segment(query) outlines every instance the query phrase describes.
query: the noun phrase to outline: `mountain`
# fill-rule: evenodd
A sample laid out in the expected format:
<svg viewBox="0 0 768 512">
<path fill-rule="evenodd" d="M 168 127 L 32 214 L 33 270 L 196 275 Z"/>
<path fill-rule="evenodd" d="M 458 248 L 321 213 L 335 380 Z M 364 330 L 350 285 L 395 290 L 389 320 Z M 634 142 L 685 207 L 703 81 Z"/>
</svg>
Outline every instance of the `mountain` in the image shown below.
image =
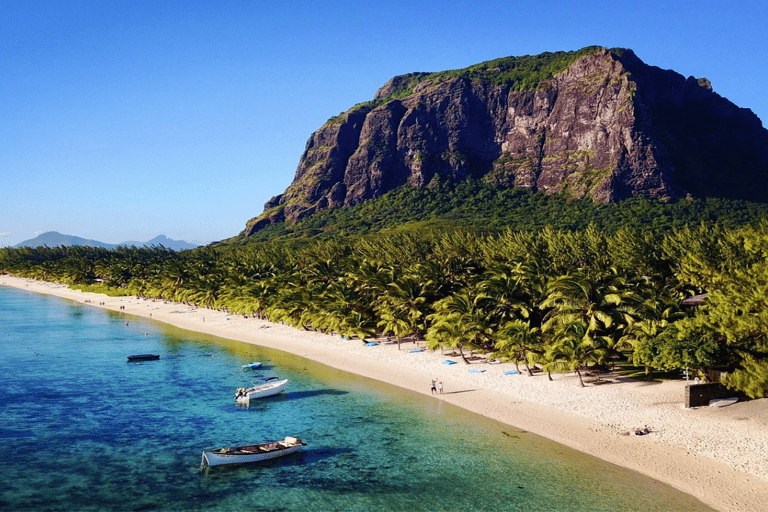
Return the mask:
<svg viewBox="0 0 768 512">
<path fill-rule="evenodd" d="M 77 246 L 100 247 L 111 249 L 116 247 L 116 245 L 104 243 L 94 240 L 86 239 L 71 235 L 63 234 L 53 231 L 43 233 L 32 239 L 21 242 L 14 247 L 34 247 L 45 246 L 49 247 L 68 246 Z"/>
<path fill-rule="evenodd" d="M 192 249 L 199 246 L 196 244 L 192 244 L 182 240 L 174 240 L 169 238 L 164 235 L 158 235 L 158 236 L 146 242 L 137 242 L 133 241 L 123 242 L 116 245 L 123 246 L 147 247 L 158 246 L 162 246 L 169 249 L 178 250 Z"/>
<path fill-rule="evenodd" d="M 110 244 L 97 241 L 51 231 L 42 234 L 32 239 L 21 242 L 14 247 L 32 247 L 45 246 L 49 247 L 70 246 L 79 246 L 100 247 L 108 249 L 114 249 L 120 246 L 129 246 L 141 247 L 162 246 L 169 249 L 176 250 L 192 249 L 199 246 L 182 241 L 170 239 L 163 235 L 160 235 L 147 242 L 137 242 L 131 241 L 118 244 Z"/>
<path fill-rule="evenodd" d="M 672 201 L 682 198 L 714 198 L 768 202 L 768 131 L 750 110 L 741 108 L 713 92 L 710 82 L 645 64 L 631 50 L 590 47 L 577 51 L 502 58 L 455 71 L 407 74 L 390 79 L 371 100 L 330 119 L 309 137 L 294 178 L 286 191 L 267 202 L 263 214 L 248 221 L 241 236 L 247 237 L 269 225 L 286 221 L 292 224 L 326 210 L 357 205 L 403 186 L 422 188 L 474 179 L 503 188 L 521 188 L 574 199 L 587 198 L 596 203 L 609 203 L 637 196 Z"/>
</svg>

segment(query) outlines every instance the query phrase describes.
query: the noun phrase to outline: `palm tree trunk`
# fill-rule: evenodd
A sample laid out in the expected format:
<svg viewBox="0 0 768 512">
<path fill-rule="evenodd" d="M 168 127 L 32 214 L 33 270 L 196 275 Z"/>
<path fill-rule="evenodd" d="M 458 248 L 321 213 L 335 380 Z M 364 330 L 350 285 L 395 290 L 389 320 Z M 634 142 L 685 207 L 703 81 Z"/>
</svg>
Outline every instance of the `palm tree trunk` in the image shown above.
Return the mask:
<svg viewBox="0 0 768 512">
<path fill-rule="evenodd" d="M 533 373 L 527 361 L 525 363 L 526 372 L 527 371 L 530 377 L 534 376 L 533 375 Z"/>
<path fill-rule="evenodd" d="M 461 344 L 457 344 L 457 347 L 459 350 L 461 357 L 465 363 L 466 364 L 470 364 L 470 363 L 465 356 L 463 352 Z"/>
</svg>

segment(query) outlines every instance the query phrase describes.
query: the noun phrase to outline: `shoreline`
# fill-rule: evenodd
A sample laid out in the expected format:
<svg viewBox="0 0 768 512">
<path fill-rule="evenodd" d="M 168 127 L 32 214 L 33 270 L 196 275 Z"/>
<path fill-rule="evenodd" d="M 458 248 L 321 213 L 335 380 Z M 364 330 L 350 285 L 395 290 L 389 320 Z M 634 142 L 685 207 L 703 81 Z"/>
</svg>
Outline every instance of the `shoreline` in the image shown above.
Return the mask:
<svg viewBox="0 0 768 512">
<path fill-rule="evenodd" d="M 331 367 L 429 395 L 431 379 L 443 381 L 446 393 L 435 398 L 551 440 L 582 452 L 651 477 L 697 498 L 708 506 L 725 511 L 749 511 L 762 509 L 768 501 L 768 399 L 740 402 L 724 408 L 703 407 L 688 409 L 684 407 L 685 381 L 641 382 L 609 375 L 607 383 L 580 388 L 576 374 L 553 374 L 553 382 L 544 373 L 533 376 L 505 375 L 515 365 L 475 362 L 468 367 L 457 357 L 429 351 L 411 353 L 414 344 L 366 346 L 358 340 L 344 340 L 339 336 L 299 330 L 288 326 L 187 305 L 129 297 L 115 297 L 72 290 L 63 285 L 3 275 L 0 284 L 28 291 L 56 296 L 93 306 L 147 318 L 185 329 L 276 349 L 316 361 Z M 633 429 L 646 427 L 652 431 L 648 435 L 636 436 Z M 460 362 L 453 365 L 442 364 L 448 359 Z"/>
</svg>

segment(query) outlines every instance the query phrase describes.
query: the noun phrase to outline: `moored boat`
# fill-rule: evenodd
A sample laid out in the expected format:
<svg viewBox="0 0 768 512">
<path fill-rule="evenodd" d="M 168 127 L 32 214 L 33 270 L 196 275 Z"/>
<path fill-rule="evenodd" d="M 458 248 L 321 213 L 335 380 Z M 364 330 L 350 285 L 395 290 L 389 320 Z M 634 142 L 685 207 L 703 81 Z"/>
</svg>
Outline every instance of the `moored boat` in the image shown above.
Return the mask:
<svg viewBox="0 0 768 512">
<path fill-rule="evenodd" d="M 275 395 L 283 391 L 287 385 L 288 379 L 283 379 L 281 380 L 276 377 L 269 377 L 260 383 L 248 388 L 238 388 L 235 395 L 235 400 L 240 403 L 247 403 L 252 399 L 256 399 Z"/>
<path fill-rule="evenodd" d="M 723 398 L 713 399 L 708 402 L 710 407 L 723 407 L 734 404 L 738 401 L 738 397 L 730 397 L 728 398 Z"/>
<path fill-rule="evenodd" d="M 255 369 L 263 365 L 262 364 L 261 362 L 251 362 L 253 363 L 244 364 L 242 367 L 246 369 Z"/>
<path fill-rule="evenodd" d="M 306 445 L 302 440 L 297 438 L 288 436 L 283 441 L 276 441 L 253 445 L 207 450 L 203 450 L 201 465 L 203 467 L 233 464 L 242 464 L 262 461 L 287 455 L 296 452 Z"/>
<path fill-rule="evenodd" d="M 158 360 L 161 356 L 157 354 L 138 354 L 136 355 L 132 355 L 126 356 L 129 362 L 143 361 Z"/>
</svg>

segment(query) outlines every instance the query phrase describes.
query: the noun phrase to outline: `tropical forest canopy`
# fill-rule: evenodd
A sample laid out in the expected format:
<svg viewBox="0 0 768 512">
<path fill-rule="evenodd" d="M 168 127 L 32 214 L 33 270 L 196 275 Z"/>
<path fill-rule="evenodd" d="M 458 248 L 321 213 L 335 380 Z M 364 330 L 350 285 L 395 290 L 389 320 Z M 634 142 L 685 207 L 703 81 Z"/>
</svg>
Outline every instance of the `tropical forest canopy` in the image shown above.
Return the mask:
<svg viewBox="0 0 768 512">
<path fill-rule="evenodd" d="M 768 218 L 768 204 L 716 198 L 691 198 L 668 203 L 642 197 L 604 204 L 594 202 L 589 198 L 573 199 L 563 194 L 548 194 L 523 188 L 508 188 L 480 180 L 468 179 L 458 184 L 436 178 L 432 186 L 425 188 L 402 186 L 378 198 L 368 200 L 356 206 L 323 210 L 294 223 L 285 221 L 268 225 L 247 237 L 240 235 L 222 243 L 243 244 L 281 239 L 335 239 L 348 236 L 378 233 L 385 231 L 407 231 L 428 229 L 461 229 L 485 233 L 500 233 L 507 229 L 519 231 L 539 231 L 547 227 L 559 230 L 582 230 L 592 225 L 607 233 L 613 233 L 622 228 L 657 233 L 703 222 L 728 227 L 737 227 Z"/>
<path fill-rule="evenodd" d="M 545 371 L 577 371 L 624 361 L 652 370 L 705 372 L 714 368 L 727 372 L 723 383 L 754 398 L 768 395 L 768 224 L 744 213 L 764 206 L 728 205 L 734 216 L 708 221 L 725 203 L 702 201 L 667 205 L 641 201 L 595 206 L 512 192 L 523 204 L 546 202 L 505 213 L 525 228 L 503 228 L 503 211 L 493 216 L 483 208 L 496 208 L 493 197 L 451 205 L 440 204 L 422 220 L 384 231 L 391 214 L 383 210 L 396 203 L 407 211 L 415 195 L 430 191 L 398 191 L 385 202 L 364 204 L 338 228 L 332 240 L 308 234 L 329 234 L 321 216 L 267 241 L 220 245 L 179 252 L 158 248 L 120 248 L 113 250 L 82 247 L 0 249 L 0 270 L 20 276 L 64 283 L 94 291 L 131 294 L 213 308 L 363 340 L 376 336 L 423 338 L 431 348 L 452 348 L 464 356 L 471 351 L 491 352 L 494 358 Z M 570 208 L 583 215 L 552 214 L 569 228 L 543 226 L 551 208 Z M 709 298 L 697 308 L 683 308 L 682 299 L 706 291 Z M 687 212 L 703 222 L 677 224 L 673 211 Z M 604 208 L 617 208 L 612 215 L 602 215 Z M 523 211 L 537 212 L 527 222 Z M 431 229 L 424 229 L 424 221 L 432 219 Z M 383 209 L 375 215 L 365 208 Z M 324 215 L 340 215 L 341 209 Z"/>
</svg>

